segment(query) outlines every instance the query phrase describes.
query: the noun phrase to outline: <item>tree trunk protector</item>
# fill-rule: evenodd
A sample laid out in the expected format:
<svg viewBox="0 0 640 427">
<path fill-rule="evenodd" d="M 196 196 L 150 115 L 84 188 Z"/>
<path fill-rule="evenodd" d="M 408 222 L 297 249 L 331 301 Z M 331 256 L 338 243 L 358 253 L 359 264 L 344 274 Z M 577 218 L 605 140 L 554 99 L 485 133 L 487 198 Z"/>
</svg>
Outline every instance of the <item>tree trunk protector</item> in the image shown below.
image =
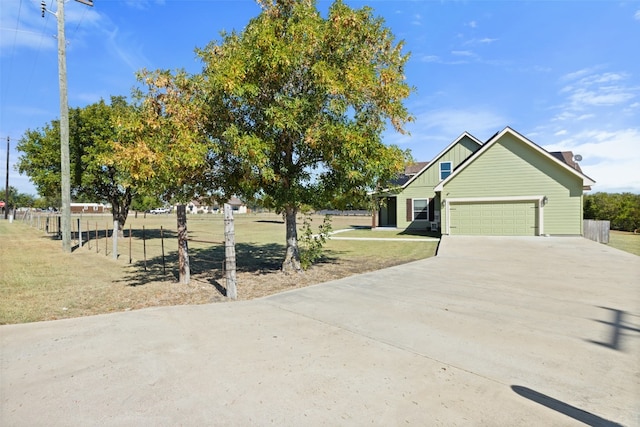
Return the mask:
<svg viewBox="0 0 640 427">
<path fill-rule="evenodd" d="M 286 273 L 293 272 L 302 272 L 298 244 L 296 219 L 297 213 L 297 209 L 293 207 L 287 207 L 285 210 L 286 236 L 287 248 L 285 258 L 282 267 L 282 271 Z"/>
</svg>

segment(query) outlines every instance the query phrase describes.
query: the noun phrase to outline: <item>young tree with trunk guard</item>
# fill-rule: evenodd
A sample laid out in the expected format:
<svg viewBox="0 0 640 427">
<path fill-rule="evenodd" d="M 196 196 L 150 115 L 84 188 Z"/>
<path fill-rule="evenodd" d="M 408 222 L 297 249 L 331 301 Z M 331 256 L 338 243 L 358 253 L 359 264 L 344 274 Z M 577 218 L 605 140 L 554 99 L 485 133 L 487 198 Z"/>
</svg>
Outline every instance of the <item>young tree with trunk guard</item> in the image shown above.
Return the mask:
<svg viewBox="0 0 640 427">
<path fill-rule="evenodd" d="M 283 271 L 300 270 L 296 217 L 301 206 L 324 207 L 347 195 L 361 195 L 374 188 L 377 183 L 387 181 L 401 172 L 410 155 L 397 147 L 383 144 L 381 134 L 389 123 L 400 133 L 406 122 L 413 119 L 402 103 L 413 90 L 405 81 L 404 66 L 408 57 L 381 18 L 374 17 L 370 8 L 352 9 L 338 0 L 330 8 L 326 19 L 319 13 L 313 0 L 258 0 L 264 10 L 240 33 L 223 34 L 220 42 L 213 42 L 197 52 L 204 62 L 202 86 L 206 116 L 205 124 L 217 156 L 216 165 L 210 172 L 227 194 L 235 193 L 246 197 L 270 198 L 275 208 L 285 214 L 287 247 Z"/>
</svg>

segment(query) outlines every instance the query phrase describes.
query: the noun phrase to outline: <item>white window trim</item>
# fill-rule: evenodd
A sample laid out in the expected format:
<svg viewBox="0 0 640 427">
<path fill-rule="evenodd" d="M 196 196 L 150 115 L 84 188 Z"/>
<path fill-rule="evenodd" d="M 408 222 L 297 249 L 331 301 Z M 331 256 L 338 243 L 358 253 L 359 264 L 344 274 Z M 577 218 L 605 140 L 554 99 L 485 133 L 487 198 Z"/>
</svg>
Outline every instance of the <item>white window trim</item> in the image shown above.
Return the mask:
<svg viewBox="0 0 640 427">
<path fill-rule="evenodd" d="M 429 204 L 434 202 L 432 198 L 431 202 L 429 198 L 412 198 L 412 221 L 423 221 L 428 222 L 429 220 Z M 415 216 L 416 213 L 415 208 L 415 201 L 418 200 L 423 200 L 427 201 L 427 219 L 416 219 Z"/>
<path fill-rule="evenodd" d="M 441 161 L 443 162 L 439 162 L 439 167 L 438 172 L 439 170 L 439 175 L 440 181 L 444 180 L 446 177 L 444 178 L 442 176 L 442 165 L 445 164 L 449 164 L 450 167 L 449 174 L 447 177 L 449 176 L 453 173 L 453 162 L 451 161 Z"/>
<path fill-rule="evenodd" d="M 503 201 L 507 202 L 514 201 L 531 201 L 535 202 L 538 209 L 538 234 L 543 237 L 544 233 L 544 200 L 545 196 L 507 196 L 505 197 L 483 197 L 475 198 L 471 197 L 461 198 L 448 198 L 444 200 L 446 216 L 446 233 L 444 234 L 450 235 L 450 218 L 451 220 L 450 207 L 451 203 L 455 203 L 476 202 L 480 203 L 485 202 L 499 202 Z"/>
</svg>

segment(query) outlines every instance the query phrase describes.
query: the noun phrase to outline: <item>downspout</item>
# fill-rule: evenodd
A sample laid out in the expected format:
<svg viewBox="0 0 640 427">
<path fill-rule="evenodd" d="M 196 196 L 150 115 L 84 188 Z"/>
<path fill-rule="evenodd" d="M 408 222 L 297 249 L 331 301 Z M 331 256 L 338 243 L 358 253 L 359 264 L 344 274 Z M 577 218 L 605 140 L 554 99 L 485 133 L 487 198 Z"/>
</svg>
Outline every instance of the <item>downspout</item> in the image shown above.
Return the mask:
<svg viewBox="0 0 640 427">
<path fill-rule="evenodd" d="M 450 204 L 447 198 L 444 200 L 445 206 L 445 227 L 446 233 L 444 234 L 450 235 Z"/>
</svg>

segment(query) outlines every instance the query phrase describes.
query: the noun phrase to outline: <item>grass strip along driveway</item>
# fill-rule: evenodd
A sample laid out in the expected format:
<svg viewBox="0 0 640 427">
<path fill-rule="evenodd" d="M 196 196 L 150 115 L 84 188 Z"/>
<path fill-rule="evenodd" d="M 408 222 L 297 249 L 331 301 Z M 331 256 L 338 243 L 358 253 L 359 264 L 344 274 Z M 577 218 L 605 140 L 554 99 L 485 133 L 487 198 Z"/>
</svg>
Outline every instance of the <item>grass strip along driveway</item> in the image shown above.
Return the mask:
<svg viewBox="0 0 640 427">
<path fill-rule="evenodd" d="M 131 215 L 118 246 L 119 259 L 113 259 L 111 241 L 104 241 L 105 227 L 110 223 L 110 216 L 85 216 L 82 220 L 83 228 L 91 230 L 91 244 L 75 249 L 72 254 L 62 253 L 61 241 L 24 221 L 0 221 L 0 324 L 11 324 L 91 315 L 156 306 L 196 304 L 228 301 L 224 295 L 224 274 L 221 268 L 224 257 L 224 219 L 219 215 L 190 216 L 188 220 L 189 236 L 195 240 L 189 243 L 192 272 L 190 285 L 177 284 L 177 260 L 176 219 L 174 215 Z M 397 231 L 380 232 L 360 229 L 371 224 L 371 218 L 363 216 L 333 216 L 332 223 L 334 230 L 358 228 L 354 235 L 366 240 L 328 240 L 322 260 L 302 274 L 285 275 L 278 270 L 285 251 L 285 228 L 280 216 L 267 214 L 236 215 L 235 224 L 237 262 L 238 299 L 251 299 L 433 256 L 437 247 L 437 241 L 423 241 L 422 236 L 412 236 L 416 241 L 406 241 L 407 235 Z M 160 226 L 163 230 L 166 268 L 163 273 L 161 258 Z M 146 234 L 147 269 L 143 258 L 142 227 Z M 130 264 L 128 232 L 132 229 L 132 260 Z M 367 237 L 394 238 L 398 240 L 371 241 Z M 313 227 L 322 223 L 322 217 L 313 217 Z M 98 229 L 98 239 L 94 238 L 93 229 Z M 351 232 L 338 234 L 347 237 Z"/>
</svg>

